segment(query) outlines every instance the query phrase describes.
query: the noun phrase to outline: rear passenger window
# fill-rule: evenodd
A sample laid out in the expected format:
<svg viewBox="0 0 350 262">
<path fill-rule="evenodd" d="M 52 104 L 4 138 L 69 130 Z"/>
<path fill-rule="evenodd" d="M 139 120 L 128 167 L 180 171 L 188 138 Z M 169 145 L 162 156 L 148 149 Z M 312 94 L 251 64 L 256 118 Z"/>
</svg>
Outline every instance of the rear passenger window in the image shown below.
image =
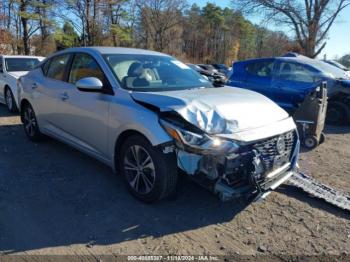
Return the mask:
<svg viewBox="0 0 350 262">
<path fill-rule="evenodd" d="M 48 69 L 47 74 L 46 76 L 54 79 L 64 81 L 65 73 L 70 56 L 69 54 L 65 54 L 67 55 L 63 55 L 57 56 L 51 59 L 51 62 Z"/>
<path fill-rule="evenodd" d="M 262 62 L 258 62 L 252 63 L 246 66 L 246 70 L 250 75 L 262 77 L 272 77 L 273 68 L 274 62 L 272 61 L 264 61 Z"/>
</svg>

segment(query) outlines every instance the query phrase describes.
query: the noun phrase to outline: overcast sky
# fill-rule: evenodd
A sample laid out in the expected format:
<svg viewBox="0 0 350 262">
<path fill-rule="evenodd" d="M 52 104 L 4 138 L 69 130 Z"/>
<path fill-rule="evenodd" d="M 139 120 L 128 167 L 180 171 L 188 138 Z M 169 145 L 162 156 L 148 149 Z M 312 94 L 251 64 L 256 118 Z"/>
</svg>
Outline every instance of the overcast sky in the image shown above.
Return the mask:
<svg viewBox="0 0 350 262">
<path fill-rule="evenodd" d="M 336 57 L 340 57 L 346 54 L 350 54 L 350 7 L 349 7 L 343 11 L 331 28 L 329 33 L 326 47 L 322 53 L 318 58 L 322 58 L 326 54 L 328 59 L 332 59 Z M 207 2 L 211 2 L 222 7 L 230 6 L 230 0 L 218 0 L 214 1 L 202 0 L 189 0 L 189 4 L 195 3 L 201 6 L 205 5 Z M 254 19 L 247 17 L 254 23 L 259 23 L 259 19 Z"/>
</svg>

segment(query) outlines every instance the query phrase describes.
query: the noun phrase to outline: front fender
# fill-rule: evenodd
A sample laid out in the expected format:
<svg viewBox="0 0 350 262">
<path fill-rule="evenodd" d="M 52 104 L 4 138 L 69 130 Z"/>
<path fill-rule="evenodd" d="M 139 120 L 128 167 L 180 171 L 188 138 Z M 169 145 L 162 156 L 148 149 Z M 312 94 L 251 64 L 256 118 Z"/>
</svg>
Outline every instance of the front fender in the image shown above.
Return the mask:
<svg viewBox="0 0 350 262">
<path fill-rule="evenodd" d="M 146 137 L 150 142 L 154 146 L 168 142 L 172 141 L 172 139 L 161 126 L 159 123 L 159 117 L 157 113 L 150 110 L 135 102 L 131 99 L 127 101 L 118 101 L 118 103 L 112 103 L 110 107 L 110 114 L 109 124 L 110 128 L 109 135 L 109 139 L 110 143 L 109 147 L 110 155 L 114 156 L 114 152 L 116 143 L 120 135 L 126 131 L 135 131 L 140 133 Z"/>
</svg>

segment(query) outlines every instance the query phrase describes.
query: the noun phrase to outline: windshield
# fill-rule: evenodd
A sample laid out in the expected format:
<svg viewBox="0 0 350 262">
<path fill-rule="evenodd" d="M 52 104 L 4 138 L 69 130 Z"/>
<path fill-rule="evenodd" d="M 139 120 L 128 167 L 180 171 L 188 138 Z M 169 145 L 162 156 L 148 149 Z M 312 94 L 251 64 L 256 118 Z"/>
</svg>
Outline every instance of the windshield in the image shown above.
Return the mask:
<svg viewBox="0 0 350 262">
<path fill-rule="evenodd" d="M 194 64 L 187 64 L 188 66 L 194 70 L 199 71 L 204 70 L 202 68 Z"/>
<path fill-rule="evenodd" d="M 348 70 L 345 66 L 336 61 L 332 60 L 328 60 L 330 61 L 324 61 L 339 68 L 345 71 Z"/>
<path fill-rule="evenodd" d="M 347 79 L 349 78 L 344 70 L 342 70 L 339 68 L 335 66 L 329 64 L 325 62 L 317 60 L 313 60 L 310 63 L 326 75 L 333 78 L 338 79 Z"/>
<path fill-rule="evenodd" d="M 179 90 L 206 87 L 213 87 L 209 81 L 185 64 L 172 57 L 167 56 L 147 55 L 119 54 L 108 54 L 103 56 L 114 73 L 122 87 L 126 89 L 138 91 L 160 91 Z"/>
<path fill-rule="evenodd" d="M 21 71 L 29 71 L 35 68 L 39 63 L 40 62 L 39 59 L 35 58 L 5 58 L 5 63 L 6 71 L 10 72 Z"/>
</svg>

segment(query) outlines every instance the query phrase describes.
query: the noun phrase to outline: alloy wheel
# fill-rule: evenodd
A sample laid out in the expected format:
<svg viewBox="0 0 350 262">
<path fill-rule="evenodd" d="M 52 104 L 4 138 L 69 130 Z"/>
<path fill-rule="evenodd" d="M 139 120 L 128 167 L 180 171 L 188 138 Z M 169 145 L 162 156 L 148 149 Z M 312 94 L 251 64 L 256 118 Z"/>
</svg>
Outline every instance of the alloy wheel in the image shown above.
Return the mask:
<svg viewBox="0 0 350 262">
<path fill-rule="evenodd" d="M 124 158 L 124 169 L 126 174 L 126 178 L 129 184 L 137 193 L 142 194 L 147 194 L 153 189 L 155 182 L 155 166 L 153 161 L 150 155 L 142 146 L 136 145 L 131 145 L 127 151 Z"/>
<path fill-rule="evenodd" d="M 33 109 L 29 106 L 28 105 L 24 113 L 24 126 L 27 133 L 30 137 L 33 137 L 35 135 L 37 124 L 35 116 Z"/>
<path fill-rule="evenodd" d="M 12 94 L 10 90 L 11 89 L 6 89 L 6 103 L 8 107 L 9 110 L 12 110 L 13 106 L 13 99 Z"/>
</svg>

